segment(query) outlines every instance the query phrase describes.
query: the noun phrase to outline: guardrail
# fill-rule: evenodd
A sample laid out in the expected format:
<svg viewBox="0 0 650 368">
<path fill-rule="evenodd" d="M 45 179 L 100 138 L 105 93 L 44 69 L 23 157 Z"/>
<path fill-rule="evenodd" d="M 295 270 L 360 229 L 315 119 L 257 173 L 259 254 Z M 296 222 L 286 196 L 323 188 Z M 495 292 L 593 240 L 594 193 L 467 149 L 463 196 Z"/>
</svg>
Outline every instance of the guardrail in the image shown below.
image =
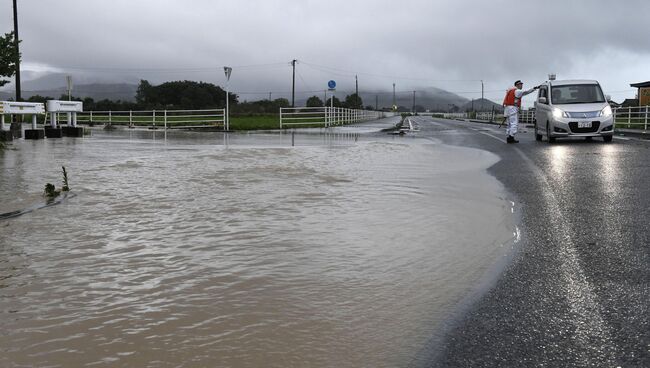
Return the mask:
<svg viewBox="0 0 650 368">
<path fill-rule="evenodd" d="M 91 111 L 78 113 L 77 122 L 87 124 L 96 124 L 125 125 L 131 127 L 161 127 L 165 129 L 219 128 L 226 128 L 225 109 L 211 109 L 209 110 L 160 110 L 138 111 L 133 110 L 125 111 Z"/>
<path fill-rule="evenodd" d="M 636 107 L 631 107 L 617 108 L 613 109 L 613 113 L 615 122 L 615 128 L 621 128 L 638 129 L 647 130 L 648 126 L 650 111 L 650 106 L 638 106 Z"/>
<path fill-rule="evenodd" d="M 339 125 L 343 125 L 366 121 L 379 119 L 385 116 L 383 112 L 377 111 L 329 107 L 301 107 L 297 108 L 280 108 L 280 128 L 287 126 L 292 126 L 311 127 L 316 126 L 329 127 Z"/>
</svg>

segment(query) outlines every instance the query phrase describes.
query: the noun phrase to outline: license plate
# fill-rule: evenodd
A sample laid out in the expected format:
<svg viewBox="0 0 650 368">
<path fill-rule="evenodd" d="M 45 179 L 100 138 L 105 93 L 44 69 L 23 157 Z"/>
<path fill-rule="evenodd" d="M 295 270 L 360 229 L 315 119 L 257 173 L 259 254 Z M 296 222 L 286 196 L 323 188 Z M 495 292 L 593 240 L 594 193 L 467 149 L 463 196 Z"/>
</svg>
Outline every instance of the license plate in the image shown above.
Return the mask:
<svg viewBox="0 0 650 368">
<path fill-rule="evenodd" d="M 592 123 L 590 122 L 578 122 L 578 128 L 590 128 L 592 127 Z"/>
</svg>

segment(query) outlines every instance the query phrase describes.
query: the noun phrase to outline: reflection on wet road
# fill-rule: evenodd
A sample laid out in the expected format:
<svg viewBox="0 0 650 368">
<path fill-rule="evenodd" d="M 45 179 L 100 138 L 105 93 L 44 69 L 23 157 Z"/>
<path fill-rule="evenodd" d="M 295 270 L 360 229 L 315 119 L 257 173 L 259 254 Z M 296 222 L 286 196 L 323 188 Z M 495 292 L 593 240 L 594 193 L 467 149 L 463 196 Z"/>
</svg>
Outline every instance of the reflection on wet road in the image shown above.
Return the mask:
<svg viewBox="0 0 650 368">
<path fill-rule="evenodd" d="M 522 248 L 495 287 L 463 316 L 448 335 L 443 353 L 431 348 L 432 360 L 422 359 L 422 366 L 650 366 L 650 272 L 649 234 L 645 222 L 650 214 L 646 184 L 649 178 L 647 142 L 629 140 L 606 144 L 601 141 L 568 140 L 552 144 L 534 141 L 532 131 L 521 135 L 519 145 L 505 145 L 501 139 L 505 133 L 488 125 L 443 121 L 430 122 L 429 134 L 450 143 L 487 149 L 500 155 L 504 159 L 489 170 L 517 197 L 522 207 Z"/>
</svg>

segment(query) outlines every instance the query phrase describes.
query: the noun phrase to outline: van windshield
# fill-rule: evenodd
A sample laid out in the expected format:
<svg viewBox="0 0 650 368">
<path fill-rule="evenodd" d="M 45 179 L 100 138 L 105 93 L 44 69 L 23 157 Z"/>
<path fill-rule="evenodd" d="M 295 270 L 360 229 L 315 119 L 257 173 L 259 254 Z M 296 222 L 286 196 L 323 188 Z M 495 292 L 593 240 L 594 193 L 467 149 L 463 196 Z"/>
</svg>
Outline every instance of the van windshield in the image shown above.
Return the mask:
<svg viewBox="0 0 650 368">
<path fill-rule="evenodd" d="M 567 85 L 553 86 L 551 89 L 551 99 L 553 104 L 570 104 L 593 103 L 606 102 L 599 84 L 579 84 L 577 85 Z"/>
</svg>

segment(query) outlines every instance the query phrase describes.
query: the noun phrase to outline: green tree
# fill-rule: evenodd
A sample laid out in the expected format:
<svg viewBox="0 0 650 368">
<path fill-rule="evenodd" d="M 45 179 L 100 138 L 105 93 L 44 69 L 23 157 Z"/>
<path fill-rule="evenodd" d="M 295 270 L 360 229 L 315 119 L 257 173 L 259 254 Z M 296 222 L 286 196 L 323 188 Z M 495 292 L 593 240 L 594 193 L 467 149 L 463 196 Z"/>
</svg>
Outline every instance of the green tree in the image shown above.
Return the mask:
<svg viewBox="0 0 650 368">
<path fill-rule="evenodd" d="M 343 106 L 340 100 L 335 96 L 333 97 L 333 103 L 334 107 L 343 107 Z M 330 107 L 332 102 L 332 98 L 329 98 L 326 102 L 325 106 Z"/>
<path fill-rule="evenodd" d="M 290 106 L 288 99 L 284 98 L 279 98 L 274 100 L 274 103 L 276 107 L 276 111 L 280 108 L 286 108 Z"/>
<path fill-rule="evenodd" d="M 355 109 L 362 109 L 363 105 L 363 102 L 360 96 L 359 96 L 355 93 L 352 94 L 347 96 L 346 95 L 344 106 L 348 108 Z"/>
<path fill-rule="evenodd" d="M 27 102 L 46 103 L 47 100 L 51 100 L 54 98 L 50 97 L 47 97 L 39 95 L 33 95 L 26 100 Z"/>
<path fill-rule="evenodd" d="M 136 96 L 136 102 L 140 105 L 145 108 L 155 99 L 153 86 L 146 80 L 140 80 L 140 83 L 137 89 Z"/>
<path fill-rule="evenodd" d="M 323 107 L 323 101 L 317 96 L 312 96 L 307 99 L 306 104 L 307 107 Z"/>
<path fill-rule="evenodd" d="M 0 78 L 5 77 L 12 77 L 16 72 L 17 61 L 21 58 L 16 47 L 14 32 L 4 34 L 6 35 L 0 37 Z M 0 79 L 0 87 L 10 82 L 9 80 L 4 79 Z"/>
<path fill-rule="evenodd" d="M 225 92 L 222 88 L 209 83 L 189 81 L 177 81 L 167 82 L 157 86 L 152 86 L 147 80 L 142 80 L 138 88 L 136 95 L 136 100 L 139 107 L 147 109 L 193 109 L 224 108 L 226 104 L 226 96 Z M 238 103 L 238 96 L 233 93 L 228 93 L 229 103 L 232 107 Z"/>
</svg>

